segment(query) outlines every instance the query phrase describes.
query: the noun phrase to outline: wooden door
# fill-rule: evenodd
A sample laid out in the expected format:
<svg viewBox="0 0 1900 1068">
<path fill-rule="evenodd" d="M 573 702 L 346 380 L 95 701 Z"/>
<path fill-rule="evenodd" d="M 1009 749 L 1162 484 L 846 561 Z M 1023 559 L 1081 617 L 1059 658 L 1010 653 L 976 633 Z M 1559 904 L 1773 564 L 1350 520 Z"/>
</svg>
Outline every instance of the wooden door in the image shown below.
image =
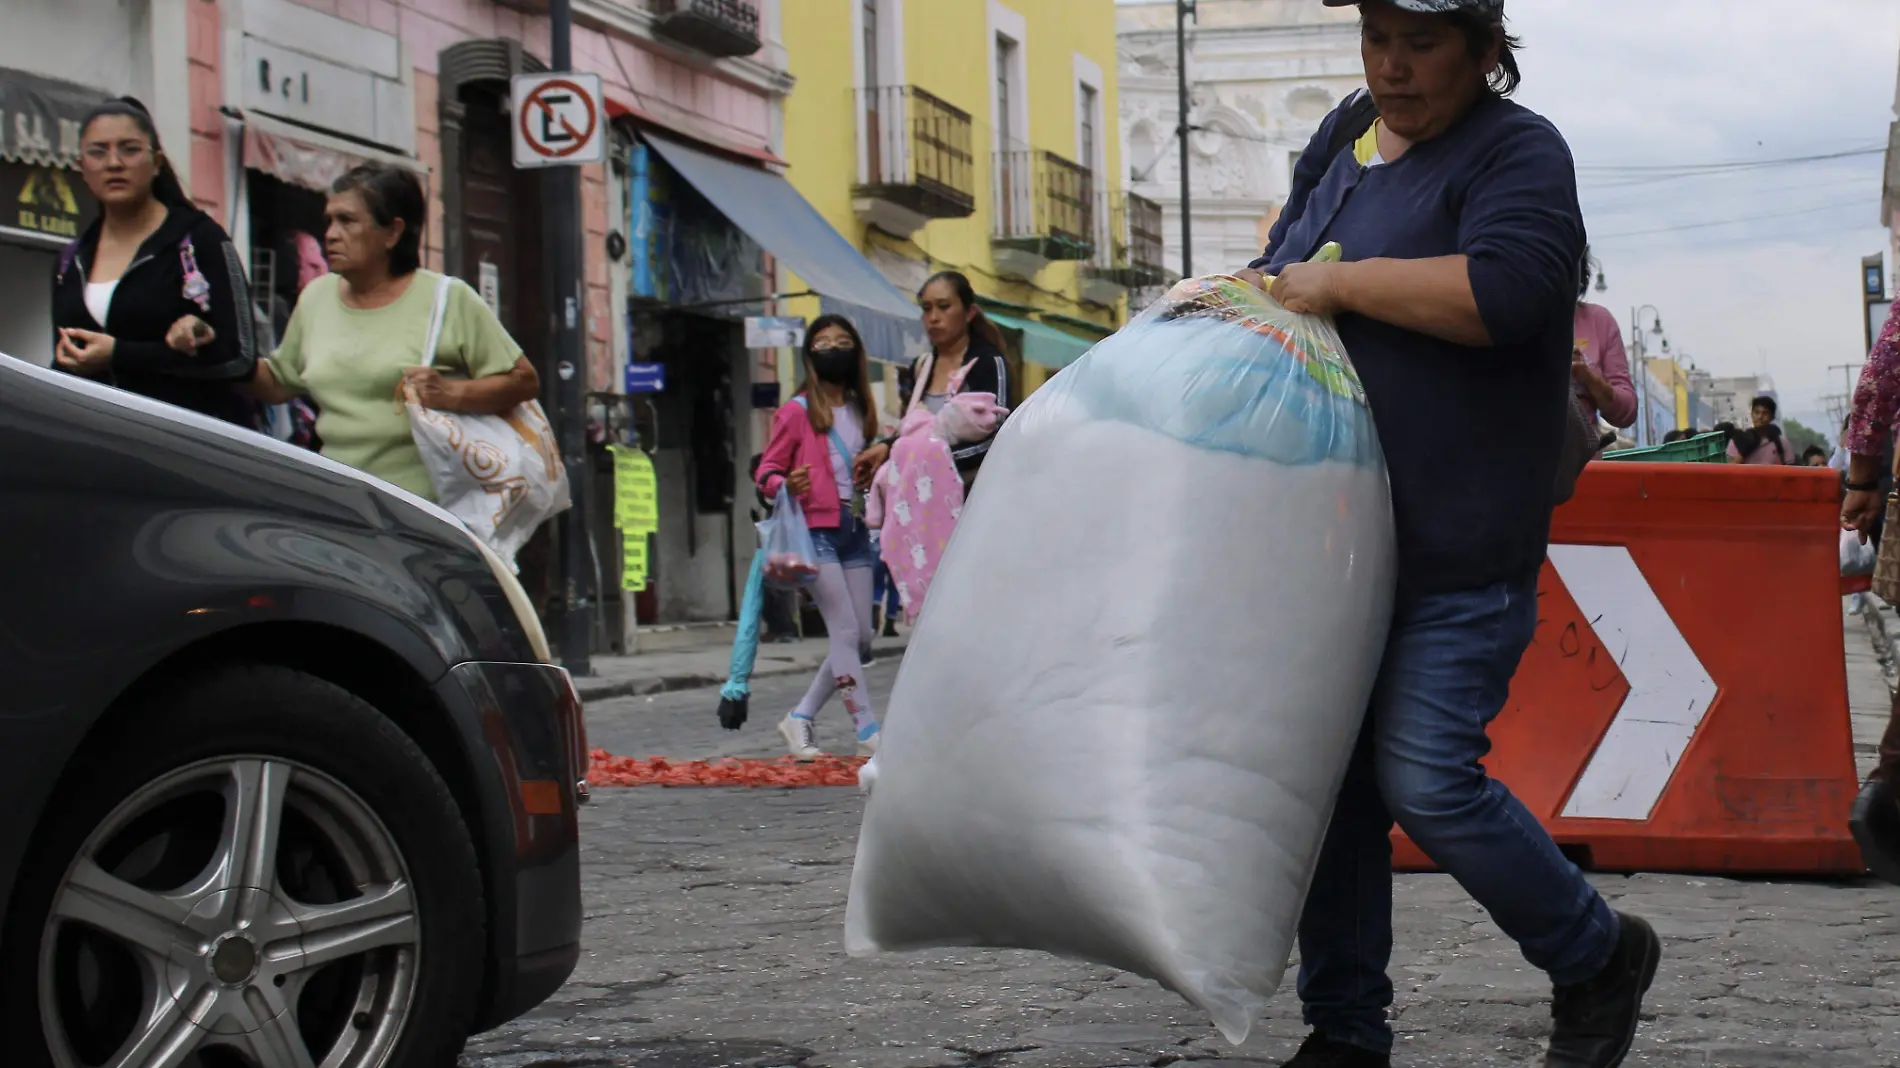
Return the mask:
<svg viewBox="0 0 1900 1068">
<path fill-rule="evenodd" d="M 553 416 L 555 376 L 550 371 L 554 335 L 547 276 L 543 270 L 542 197 L 538 171 L 513 168 L 510 120 L 502 87 L 470 86 L 462 90 L 466 111 L 463 121 L 459 170 L 461 188 L 463 251 L 460 276 L 495 306 L 497 316 L 541 376 L 544 406 Z M 555 538 L 560 518 L 539 530 L 518 555 L 519 576 L 545 619 L 557 608 L 562 588 Z"/>
</svg>

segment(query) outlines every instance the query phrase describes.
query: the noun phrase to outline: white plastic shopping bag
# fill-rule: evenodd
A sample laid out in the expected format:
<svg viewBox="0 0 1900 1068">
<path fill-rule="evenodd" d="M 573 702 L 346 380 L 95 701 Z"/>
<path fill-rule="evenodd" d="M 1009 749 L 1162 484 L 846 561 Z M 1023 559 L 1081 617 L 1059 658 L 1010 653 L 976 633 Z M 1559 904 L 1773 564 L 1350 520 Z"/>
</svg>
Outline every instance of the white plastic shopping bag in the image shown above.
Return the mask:
<svg viewBox="0 0 1900 1068">
<path fill-rule="evenodd" d="M 953 946 L 1041 949 L 1155 978 L 1205 1010 L 1230 1041 L 1242 1042 L 1281 981 L 1324 831 L 1378 671 L 1397 572 L 1386 465 L 1358 381 L 1329 322 L 1292 314 L 1238 278 L 1183 281 L 1163 302 L 1056 376 L 1004 423 L 938 570 L 897 680 L 878 752 L 859 779 L 869 792 L 846 913 L 845 944 L 851 954 Z"/>
<path fill-rule="evenodd" d="M 539 402 L 532 399 L 503 414 L 493 415 L 426 409 L 410 394 L 405 400 L 415 441 L 440 503 L 512 566 L 517 553 L 540 525 L 572 505 L 569 484 L 551 426 Z M 438 281 L 424 352 L 424 366 L 433 365 L 449 293 L 457 281 L 445 275 Z"/>
</svg>

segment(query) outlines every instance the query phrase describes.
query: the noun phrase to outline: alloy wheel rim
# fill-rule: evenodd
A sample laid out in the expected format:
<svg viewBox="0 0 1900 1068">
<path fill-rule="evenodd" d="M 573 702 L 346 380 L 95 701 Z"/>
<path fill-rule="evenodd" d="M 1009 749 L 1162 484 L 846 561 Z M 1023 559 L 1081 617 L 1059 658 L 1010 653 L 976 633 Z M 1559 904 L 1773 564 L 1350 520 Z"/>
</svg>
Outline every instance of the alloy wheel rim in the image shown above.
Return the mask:
<svg viewBox="0 0 1900 1068">
<path fill-rule="evenodd" d="M 38 976 L 39 1018 L 58 1068 L 377 1068 L 387 1063 L 412 1007 L 420 959 L 420 922 L 405 861 L 383 823 L 357 795 L 331 776 L 299 763 L 261 755 L 205 760 L 163 775 L 120 802 L 88 837 L 60 882 L 42 932 Z"/>
</svg>

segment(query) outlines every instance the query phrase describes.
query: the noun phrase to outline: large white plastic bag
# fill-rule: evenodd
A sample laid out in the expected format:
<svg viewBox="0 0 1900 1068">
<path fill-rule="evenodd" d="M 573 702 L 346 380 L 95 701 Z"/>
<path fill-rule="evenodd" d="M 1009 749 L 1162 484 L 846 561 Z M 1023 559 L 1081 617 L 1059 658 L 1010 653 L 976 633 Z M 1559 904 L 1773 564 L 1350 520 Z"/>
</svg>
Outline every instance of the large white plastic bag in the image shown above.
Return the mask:
<svg viewBox="0 0 1900 1068">
<path fill-rule="evenodd" d="M 549 421 L 538 401 L 528 400 L 506 413 L 495 415 L 426 409 L 407 393 L 405 402 L 415 443 L 441 505 L 512 566 L 519 550 L 543 523 L 571 506 L 569 483 Z M 445 275 L 437 283 L 431 322 L 424 347 L 425 367 L 434 362 L 450 287 L 462 283 Z"/>
<path fill-rule="evenodd" d="M 1188 280 L 1159 305 L 1046 384 L 1003 427 L 950 545 L 900 671 L 880 746 L 864 780 L 869 792 L 845 921 L 850 953 L 952 946 L 1024 947 L 1075 956 L 1155 978 L 1206 1010 L 1229 1040 L 1241 1043 L 1281 980 L 1325 826 L 1369 697 L 1388 624 L 1396 566 L 1386 467 L 1360 389 L 1329 323 L 1292 315 L 1239 280 Z"/>
</svg>

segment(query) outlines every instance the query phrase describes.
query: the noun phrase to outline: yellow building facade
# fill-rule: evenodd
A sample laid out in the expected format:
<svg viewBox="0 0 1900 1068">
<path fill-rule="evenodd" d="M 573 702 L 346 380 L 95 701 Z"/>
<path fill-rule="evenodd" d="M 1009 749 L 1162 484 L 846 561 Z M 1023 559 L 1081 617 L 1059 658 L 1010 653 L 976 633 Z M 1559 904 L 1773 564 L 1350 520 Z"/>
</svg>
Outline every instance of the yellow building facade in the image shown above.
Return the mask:
<svg viewBox="0 0 1900 1068">
<path fill-rule="evenodd" d="M 808 201 L 900 289 L 913 294 L 931 273 L 949 268 L 963 272 L 1007 337 L 1019 399 L 1124 321 L 1130 290 L 1161 281 L 1160 208 L 1125 194 L 1117 120 L 1114 0 L 784 0 L 783 37 L 795 86 L 784 105 L 783 142 L 789 180 Z M 922 349 L 921 330 L 901 343 L 867 338 L 874 357 L 887 363 L 887 380 Z M 785 300 L 785 313 L 810 318 L 821 312 L 818 297 Z M 797 361 L 781 361 L 781 385 L 791 386 Z M 798 279 L 780 278 L 780 292 L 799 292 Z"/>
</svg>

